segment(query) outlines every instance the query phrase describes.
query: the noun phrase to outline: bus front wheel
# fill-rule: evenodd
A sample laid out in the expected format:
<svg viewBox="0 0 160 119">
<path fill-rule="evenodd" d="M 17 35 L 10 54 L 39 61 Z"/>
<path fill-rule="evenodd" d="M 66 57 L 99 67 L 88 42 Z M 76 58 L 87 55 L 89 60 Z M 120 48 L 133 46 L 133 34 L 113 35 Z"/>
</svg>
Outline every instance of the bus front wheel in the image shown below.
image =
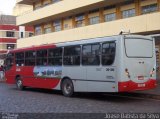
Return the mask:
<svg viewBox="0 0 160 119">
<path fill-rule="evenodd" d="M 16 85 L 19 90 L 23 90 L 24 88 L 22 80 L 21 81 L 20 77 L 17 77 L 16 80 Z"/>
<path fill-rule="evenodd" d="M 62 85 L 61 86 L 63 87 L 61 87 L 63 95 L 67 97 L 69 97 L 73 96 L 74 91 L 74 87 L 72 81 L 69 79 L 65 79 L 62 81 Z"/>
</svg>

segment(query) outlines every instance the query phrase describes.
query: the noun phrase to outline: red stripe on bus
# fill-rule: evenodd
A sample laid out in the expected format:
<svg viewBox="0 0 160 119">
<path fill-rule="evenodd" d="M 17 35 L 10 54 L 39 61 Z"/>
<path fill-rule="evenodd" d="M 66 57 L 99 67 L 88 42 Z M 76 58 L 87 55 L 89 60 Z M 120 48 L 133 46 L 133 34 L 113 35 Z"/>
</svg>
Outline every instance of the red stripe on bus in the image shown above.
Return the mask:
<svg viewBox="0 0 160 119">
<path fill-rule="evenodd" d="M 53 89 L 59 84 L 60 80 L 59 78 L 43 78 L 35 77 L 33 71 L 34 67 L 27 66 L 23 67 L 18 67 L 20 68 L 13 66 L 10 70 L 9 72 L 9 70 L 5 72 L 6 80 L 7 83 L 10 84 L 15 84 L 16 82 L 15 83 L 16 79 L 17 78 L 15 77 L 19 75 L 20 76 L 22 81 L 23 81 L 23 85 L 26 86 L 31 87 L 38 88 Z M 17 69 L 20 69 L 20 71 L 17 71 Z"/>
<path fill-rule="evenodd" d="M 46 50 L 44 49 L 49 49 L 56 48 L 56 45 L 54 44 L 47 44 L 43 45 L 38 45 L 40 46 L 36 45 L 38 46 L 33 46 L 25 48 L 14 49 L 11 51 L 9 52 L 12 53 L 20 52 L 31 51 L 31 50 L 34 51 L 43 49 Z"/>
<path fill-rule="evenodd" d="M 118 92 L 127 92 L 139 90 L 147 90 L 155 88 L 157 84 L 155 79 L 149 79 L 147 82 L 143 83 L 136 83 L 130 80 L 131 81 L 123 82 L 118 82 Z"/>
</svg>

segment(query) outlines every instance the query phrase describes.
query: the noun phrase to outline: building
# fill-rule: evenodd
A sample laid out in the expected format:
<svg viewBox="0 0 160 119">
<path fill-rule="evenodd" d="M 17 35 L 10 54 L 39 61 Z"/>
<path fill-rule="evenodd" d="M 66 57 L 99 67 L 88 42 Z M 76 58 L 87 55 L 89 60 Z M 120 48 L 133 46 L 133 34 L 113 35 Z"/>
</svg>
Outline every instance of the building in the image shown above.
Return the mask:
<svg viewBox="0 0 160 119">
<path fill-rule="evenodd" d="M 19 38 L 28 37 L 33 35 L 33 29 L 32 27 L 16 26 L 16 18 L 15 16 L 5 15 L 0 15 L 0 65 L 3 65 L 5 56 L 7 52 L 9 49 L 13 49 L 17 47 L 17 39 Z"/>
<path fill-rule="evenodd" d="M 33 7 L 31 5 L 17 4 L 16 4 L 13 9 L 13 14 L 11 15 L 15 16 L 19 16 L 27 13 L 33 11 Z"/>
<path fill-rule="evenodd" d="M 53 43 L 69 41 L 84 39 L 90 38 L 107 36 L 119 34 L 122 30 L 126 31 L 130 31 L 131 33 L 138 34 L 151 35 L 156 38 L 157 54 L 157 59 L 159 58 L 160 34 L 160 0 L 17 0 L 17 4 L 22 4 L 29 5 L 33 6 L 33 11 L 30 12 L 17 17 L 17 25 L 25 25 L 34 26 L 34 37 L 19 39 L 18 42 L 18 47 L 24 47 L 34 45 L 38 45 L 48 43 Z M 157 65 L 159 65 L 160 60 L 157 60 Z"/>
<path fill-rule="evenodd" d="M 54 43 L 59 42 L 76 40 L 89 38 L 106 36 L 118 34 L 121 30 L 128 31 L 132 33 L 144 34 L 148 35 L 153 34 L 159 34 L 160 28 L 160 23 L 159 25 L 160 17 L 160 0 L 84 0 L 27 0 L 17 0 L 17 4 L 33 5 L 33 11 L 30 12 L 17 17 L 17 25 L 25 25 L 34 26 L 35 36 L 30 38 L 18 40 L 18 47 L 23 47 L 33 45 L 37 45 L 45 43 Z"/>
</svg>

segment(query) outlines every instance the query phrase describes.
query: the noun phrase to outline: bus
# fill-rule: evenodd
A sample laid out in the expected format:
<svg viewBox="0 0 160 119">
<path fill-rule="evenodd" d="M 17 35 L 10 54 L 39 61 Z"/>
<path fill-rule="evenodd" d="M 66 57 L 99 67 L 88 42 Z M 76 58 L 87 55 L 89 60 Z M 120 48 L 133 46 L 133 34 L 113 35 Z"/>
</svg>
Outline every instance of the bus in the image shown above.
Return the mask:
<svg viewBox="0 0 160 119">
<path fill-rule="evenodd" d="M 17 49 L 10 50 L 7 55 L 6 62 L 6 71 L 5 69 L 6 82 L 9 84 L 16 84 L 18 89 L 22 90 L 26 87 L 39 88 L 61 90 L 64 96 L 68 97 L 72 96 L 74 92 L 129 92 L 139 90 L 145 90 L 152 89 L 156 87 L 156 64 L 155 47 L 155 43 L 154 39 L 148 36 L 125 34 L 120 35 L 105 37 L 101 37 L 89 39 L 84 39 L 75 41 L 58 43 L 56 44 L 48 44 Z"/>
</svg>

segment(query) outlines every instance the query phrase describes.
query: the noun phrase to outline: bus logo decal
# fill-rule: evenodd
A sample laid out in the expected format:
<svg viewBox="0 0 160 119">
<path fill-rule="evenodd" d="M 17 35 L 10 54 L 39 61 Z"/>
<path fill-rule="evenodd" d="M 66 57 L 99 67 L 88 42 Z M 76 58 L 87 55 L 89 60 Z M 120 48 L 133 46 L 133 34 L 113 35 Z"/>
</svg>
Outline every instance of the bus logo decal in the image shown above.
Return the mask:
<svg viewBox="0 0 160 119">
<path fill-rule="evenodd" d="M 62 67 L 58 67 L 48 66 L 35 66 L 33 72 L 34 72 L 34 76 L 36 77 L 45 78 L 61 78 L 62 72 Z"/>
</svg>

